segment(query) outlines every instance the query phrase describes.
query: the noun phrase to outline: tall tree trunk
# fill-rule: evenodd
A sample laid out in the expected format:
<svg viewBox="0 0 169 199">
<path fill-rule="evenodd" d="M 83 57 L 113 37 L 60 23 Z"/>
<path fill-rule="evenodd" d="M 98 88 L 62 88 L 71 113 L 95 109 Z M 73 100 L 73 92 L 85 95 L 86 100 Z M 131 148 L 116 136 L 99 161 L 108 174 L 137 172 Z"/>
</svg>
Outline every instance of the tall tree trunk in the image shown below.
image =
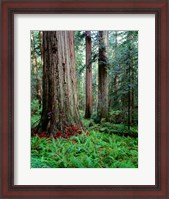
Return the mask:
<svg viewBox="0 0 169 199">
<path fill-rule="evenodd" d="M 117 38 L 118 36 L 117 31 L 115 31 L 114 36 L 114 46 L 112 58 L 113 59 L 116 61 L 116 65 L 112 66 L 115 68 L 113 73 L 113 77 L 111 76 L 109 80 L 109 110 L 113 109 L 117 109 L 117 107 L 119 103 L 118 99 L 117 98 L 118 85 L 118 81 L 119 77 L 118 76 L 117 69 L 119 69 L 119 67 L 116 60 L 117 60 L 117 51 L 118 43 Z"/>
<path fill-rule="evenodd" d="M 40 93 L 42 93 L 41 89 L 42 91 L 42 82 L 40 78 L 39 77 L 38 75 L 37 78 L 37 98 L 39 102 L 39 108 L 41 108 L 42 104 L 42 94 Z M 39 33 L 40 44 L 41 56 L 41 62 L 43 65 L 43 33 L 41 30 Z"/>
<path fill-rule="evenodd" d="M 98 116 L 101 118 L 107 118 L 108 116 L 108 73 L 107 52 L 108 36 L 108 32 L 106 31 L 99 31 L 99 53 L 98 66 L 99 64 L 98 73 Z"/>
<path fill-rule="evenodd" d="M 38 127 L 38 132 L 46 132 L 51 135 L 55 136 L 57 132 L 58 133 L 66 134 L 68 131 L 72 131 L 75 127 L 79 129 L 81 128 L 81 124 L 79 115 L 77 95 L 76 80 L 75 62 L 74 45 L 74 31 L 44 31 L 43 34 L 43 106 L 41 119 L 40 123 Z"/>
<path fill-rule="evenodd" d="M 43 31 L 40 31 L 39 34 L 40 40 L 40 44 L 41 58 L 43 64 Z"/>
<path fill-rule="evenodd" d="M 117 97 L 118 83 L 118 76 L 117 72 L 118 71 L 115 72 L 114 83 L 114 103 L 113 101 L 114 107 L 117 107 L 118 101 Z M 117 58 L 117 46 L 118 42 L 117 41 L 117 35 L 118 37 L 117 32 L 116 30 L 115 35 L 115 50 L 114 55 L 116 60 Z M 117 68 L 118 67 L 119 69 L 119 66 L 116 65 L 116 67 L 115 65 L 116 69 L 117 70 Z"/>
<path fill-rule="evenodd" d="M 40 70 L 38 66 L 37 57 L 37 55 L 35 49 L 35 37 L 33 33 L 33 45 L 34 43 L 33 47 L 34 45 L 33 56 L 33 63 L 34 67 L 33 72 L 34 70 L 34 74 L 36 77 L 36 97 L 39 103 L 39 108 L 41 108 L 41 99 L 42 101 L 41 92 L 41 82 L 39 76 L 39 70 Z"/>
<path fill-rule="evenodd" d="M 131 122 L 131 88 L 130 90 L 131 80 L 130 73 L 131 69 L 131 65 L 129 62 L 129 66 L 128 71 L 129 69 L 128 76 L 128 130 L 130 130 Z"/>
<path fill-rule="evenodd" d="M 130 35 L 129 31 L 127 35 L 128 47 L 128 56 L 127 60 L 128 70 L 128 129 L 130 132 L 131 120 L 131 57 L 130 52 L 131 48 L 130 43 Z"/>
<path fill-rule="evenodd" d="M 131 95 L 131 122 L 133 126 L 134 122 L 134 64 L 132 60 L 132 66 L 133 64 L 131 75 L 132 88 Z"/>
<path fill-rule="evenodd" d="M 91 63 L 92 57 L 92 48 L 91 37 L 91 33 L 90 31 L 86 31 L 86 101 L 85 114 L 85 118 L 90 118 L 92 113 L 92 61 Z"/>
</svg>

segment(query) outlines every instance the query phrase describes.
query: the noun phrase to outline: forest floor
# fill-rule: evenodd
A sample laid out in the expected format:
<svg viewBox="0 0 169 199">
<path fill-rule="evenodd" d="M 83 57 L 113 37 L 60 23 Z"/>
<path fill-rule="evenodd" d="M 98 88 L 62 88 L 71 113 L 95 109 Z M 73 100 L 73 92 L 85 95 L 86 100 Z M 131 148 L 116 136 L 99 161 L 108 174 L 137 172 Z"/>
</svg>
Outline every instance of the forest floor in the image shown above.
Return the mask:
<svg viewBox="0 0 169 199">
<path fill-rule="evenodd" d="M 61 138 L 57 139 L 49 138 L 40 138 L 37 136 L 33 136 L 31 139 L 31 167 L 34 168 L 138 168 L 138 141 L 136 128 L 134 127 L 131 128 L 130 136 L 128 136 L 127 129 L 126 125 L 118 124 L 113 124 L 109 122 L 102 121 L 102 122 L 98 124 L 94 123 L 92 119 L 88 120 L 82 118 L 83 124 L 87 130 L 87 133 L 81 133 L 83 134 L 73 136 L 68 139 Z"/>
</svg>

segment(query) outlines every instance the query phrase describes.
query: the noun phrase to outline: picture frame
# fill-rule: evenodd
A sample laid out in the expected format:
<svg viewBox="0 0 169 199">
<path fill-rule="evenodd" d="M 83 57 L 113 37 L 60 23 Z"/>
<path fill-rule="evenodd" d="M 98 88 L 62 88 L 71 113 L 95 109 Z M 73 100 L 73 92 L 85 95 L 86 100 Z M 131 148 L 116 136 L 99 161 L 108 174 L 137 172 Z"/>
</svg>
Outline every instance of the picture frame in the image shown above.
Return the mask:
<svg viewBox="0 0 169 199">
<path fill-rule="evenodd" d="M 130 0 L 113 0 L 103 1 L 97 0 L 83 1 L 67 0 L 49 1 L 45 0 L 41 1 L 36 0 L 32 1 L 22 0 L 2 0 L 1 3 L 1 47 L 1 56 L 2 60 L 1 65 L 1 96 L 3 96 L 0 103 L 1 107 L 1 131 L 0 135 L 1 145 L 1 165 L 0 169 L 1 179 L 1 198 L 39 198 L 43 197 L 48 198 L 128 198 L 152 198 L 167 199 L 169 196 L 169 184 L 168 186 L 169 172 L 167 167 L 169 159 L 167 151 L 169 150 L 168 137 L 168 108 L 167 104 L 168 86 L 167 74 L 168 58 L 167 51 L 168 19 L 167 15 L 168 9 L 168 0 Z M 155 56 L 156 78 L 156 90 L 155 127 L 156 130 L 155 135 L 155 185 L 15 185 L 14 181 L 14 108 L 14 40 L 14 14 L 63 14 L 155 14 L 156 31 L 155 40 L 156 58 Z"/>
</svg>

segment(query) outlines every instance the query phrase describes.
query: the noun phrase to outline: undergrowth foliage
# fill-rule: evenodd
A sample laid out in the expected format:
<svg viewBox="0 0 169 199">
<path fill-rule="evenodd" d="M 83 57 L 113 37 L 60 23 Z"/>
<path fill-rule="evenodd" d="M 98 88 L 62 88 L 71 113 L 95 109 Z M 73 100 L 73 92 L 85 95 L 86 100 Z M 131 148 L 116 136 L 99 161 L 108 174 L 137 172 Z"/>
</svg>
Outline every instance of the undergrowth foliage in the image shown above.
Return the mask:
<svg viewBox="0 0 169 199">
<path fill-rule="evenodd" d="M 90 133 L 73 136 L 68 139 L 61 138 L 56 140 L 52 138 L 40 138 L 37 136 L 32 137 L 32 157 L 31 166 L 34 168 L 138 168 L 138 139 L 134 139 L 130 137 L 122 137 L 113 134 L 111 135 L 106 134 L 92 130 Z"/>
<path fill-rule="evenodd" d="M 66 37 L 68 33 L 54 32 L 48 32 L 32 31 L 31 34 L 31 167 L 34 168 L 138 168 L 138 31 L 110 31 L 107 33 L 104 31 L 91 31 L 91 42 L 88 46 L 85 39 L 86 31 L 76 31 L 74 38 L 72 34 Z M 92 94 L 90 94 L 91 103 L 86 102 L 87 96 L 86 88 L 89 87 L 88 81 L 92 87 Z M 91 45 L 91 54 L 90 64 L 86 62 L 88 54 L 86 50 Z M 64 102 L 71 102 L 66 105 L 66 110 L 60 110 L 60 99 Z M 85 78 L 86 72 L 91 64 L 92 78 Z M 90 103 L 90 114 L 87 116 L 84 111 Z M 62 37 L 62 41 L 56 40 L 57 45 L 55 45 L 55 39 L 58 34 Z M 103 33 L 104 32 L 107 42 L 101 42 Z M 75 46 L 75 51 L 75 60 L 73 57 L 74 52 L 72 50 Z M 74 68 L 76 64 L 77 82 Z M 106 66 L 106 70 L 102 70 L 102 75 L 99 75 L 101 70 Z M 65 111 L 71 116 L 66 118 Z M 71 48 L 64 48 L 65 44 Z M 59 83 L 55 82 L 57 76 Z M 104 110 L 104 115 L 99 111 Z M 84 119 L 85 114 L 89 119 Z M 76 41 L 73 47 L 73 39 Z M 74 63 L 70 67 L 68 63 Z M 43 71 L 46 71 L 47 75 L 45 76 Z M 42 63 L 43 57 L 46 62 Z M 77 94 L 76 92 L 75 85 L 77 86 Z M 105 43 L 109 43 L 108 48 Z M 71 36 L 72 42 L 69 42 Z M 51 38 L 47 37 L 51 34 Z M 104 48 L 107 50 L 105 54 Z M 71 70 L 68 70 L 69 66 Z M 106 57 L 106 59 L 101 58 Z M 52 66 L 57 65 L 57 67 Z"/>
<path fill-rule="evenodd" d="M 34 168 L 138 168 L 138 135 L 136 126 L 131 128 L 130 136 L 126 136 L 125 132 L 127 127 L 123 124 L 116 124 L 102 120 L 100 123 L 95 123 L 93 119 L 87 120 L 82 117 L 83 113 L 81 113 L 81 120 L 86 130 L 85 132 L 76 134 L 72 133 L 68 137 L 64 137 L 65 134 L 57 133 L 55 137 L 49 137 L 42 135 L 36 134 L 32 136 L 31 141 L 31 167 Z M 32 117 L 32 124 L 39 119 L 39 114 L 40 110 L 36 111 L 37 107 L 36 102 L 34 102 L 34 107 L 33 111 L 37 113 Z M 72 126 L 72 128 L 75 130 L 71 132 L 76 132 L 78 129 Z M 71 129 L 66 129 L 70 132 Z"/>
<path fill-rule="evenodd" d="M 32 127 L 36 126 L 40 119 L 40 115 L 42 110 L 43 109 L 39 107 L 39 103 L 38 100 L 32 100 L 31 105 L 31 127 L 34 128 Z"/>
</svg>

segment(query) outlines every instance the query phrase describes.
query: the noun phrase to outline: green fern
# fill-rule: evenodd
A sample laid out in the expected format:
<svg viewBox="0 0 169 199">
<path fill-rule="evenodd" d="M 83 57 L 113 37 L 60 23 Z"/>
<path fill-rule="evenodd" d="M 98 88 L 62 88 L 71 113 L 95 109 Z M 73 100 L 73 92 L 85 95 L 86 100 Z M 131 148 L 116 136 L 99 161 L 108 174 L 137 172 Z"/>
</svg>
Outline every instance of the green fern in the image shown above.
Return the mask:
<svg viewBox="0 0 169 199">
<path fill-rule="evenodd" d="M 65 139 L 61 138 L 56 140 L 52 138 L 47 139 L 36 136 L 31 139 L 31 154 L 32 152 L 31 167 L 34 168 L 138 168 L 138 140 L 130 137 L 124 137 L 112 134 L 107 134 L 91 130 L 90 132 L 90 136 L 86 136 L 85 134 L 74 136 L 69 139 Z"/>
</svg>

